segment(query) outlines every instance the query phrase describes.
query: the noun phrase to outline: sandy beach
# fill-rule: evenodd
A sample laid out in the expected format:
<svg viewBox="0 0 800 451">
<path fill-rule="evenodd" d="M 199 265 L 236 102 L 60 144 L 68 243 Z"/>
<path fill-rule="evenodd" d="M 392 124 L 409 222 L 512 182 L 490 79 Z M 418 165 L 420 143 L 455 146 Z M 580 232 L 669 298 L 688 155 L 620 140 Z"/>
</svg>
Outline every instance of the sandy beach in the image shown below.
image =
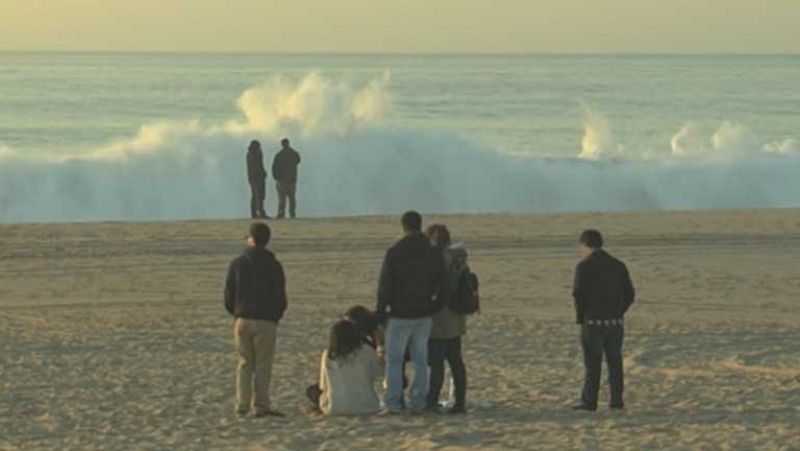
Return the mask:
<svg viewBox="0 0 800 451">
<path fill-rule="evenodd" d="M 334 450 L 377 449 L 448 450 L 471 449 L 798 449 L 800 424 L 800 210 L 761 210 L 757 211 L 520 215 L 426 216 L 426 224 L 443 221 L 469 247 L 471 266 L 481 276 L 483 313 L 470 319 L 465 344 L 471 412 L 466 416 L 323 418 L 306 415 L 304 388 L 315 380 L 329 325 L 352 304 L 372 305 L 382 252 L 400 235 L 397 217 L 364 217 L 273 222 L 273 248 L 286 267 L 290 307 L 280 329 L 272 395 L 287 419 L 237 419 L 233 414 L 234 364 L 231 321 L 220 301 L 228 261 L 240 252 L 249 221 L 0 225 L 0 450 L 60 449 L 103 450 L 156 449 Z M 588 226 L 604 231 L 608 250 L 627 262 L 640 295 L 628 316 L 625 348 L 627 411 L 621 412 L 574 413 L 567 407 L 578 399 L 582 368 L 570 293 L 578 233 Z M 600 402 L 608 400 L 604 385 Z"/>
</svg>

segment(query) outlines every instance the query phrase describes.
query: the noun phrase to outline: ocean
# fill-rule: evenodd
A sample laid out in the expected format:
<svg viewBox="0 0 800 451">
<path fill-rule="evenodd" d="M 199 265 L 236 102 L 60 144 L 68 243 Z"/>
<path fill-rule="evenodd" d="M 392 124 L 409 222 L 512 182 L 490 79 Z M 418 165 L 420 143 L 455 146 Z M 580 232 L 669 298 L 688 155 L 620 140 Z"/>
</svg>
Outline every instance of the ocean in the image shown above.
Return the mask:
<svg viewBox="0 0 800 451">
<path fill-rule="evenodd" d="M 40 53 L 0 53 L 0 222 L 238 218 L 248 215 L 249 202 L 243 155 L 250 139 L 261 139 L 271 159 L 280 138 L 288 136 L 304 158 L 298 195 L 301 216 L 395 213 L 412 208 L 428 212 L 516 212 L 800 207 L 800 56 L 438 56 Z M 268 193 L 268 210 L 274 211 L 273 188 Z"/>
</svg>

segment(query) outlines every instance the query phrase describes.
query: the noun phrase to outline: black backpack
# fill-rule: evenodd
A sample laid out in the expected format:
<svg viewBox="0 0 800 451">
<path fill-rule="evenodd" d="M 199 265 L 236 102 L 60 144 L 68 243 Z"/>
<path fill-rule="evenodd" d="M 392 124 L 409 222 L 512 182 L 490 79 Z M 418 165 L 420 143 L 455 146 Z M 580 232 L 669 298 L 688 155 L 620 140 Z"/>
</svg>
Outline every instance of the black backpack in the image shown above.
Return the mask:
<svg viewBox="0 0 800 451">
<path fill-rule="evenodd" d="M 480 311 L 479 281 L 477 275 L 471 271 L 469 267 L 465 265 L 457 270 L 455 291 L 449 303 L 452 310 L 457 313 L 467 315 L 471 315 Z"/>
</svg>

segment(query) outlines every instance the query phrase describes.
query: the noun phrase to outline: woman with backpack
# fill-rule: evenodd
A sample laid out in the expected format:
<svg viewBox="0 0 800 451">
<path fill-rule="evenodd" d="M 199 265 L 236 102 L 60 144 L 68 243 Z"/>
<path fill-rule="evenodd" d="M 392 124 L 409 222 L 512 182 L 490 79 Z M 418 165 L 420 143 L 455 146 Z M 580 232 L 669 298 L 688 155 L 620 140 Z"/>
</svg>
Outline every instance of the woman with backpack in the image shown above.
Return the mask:
<svg viewBox="0 0 800 451">
<path fill-rule="evenodd" d="M 429 227 L 425 232 L 430 244 L 443 252 L 448 276 L 448 302 L 443 309 L 433 316 L 433 326 L 429 343 L 430 380 L 427 404 L 428 409 L 437 410 L 444 377 L 444 362 L 447 361 L 452 375 L 455 394 L 455 403 L 447 412 L 451 414 L 466 414 L 466 391 L 467 377 L 462 355 L 461 337 L 466 333 L 466 314 L 473 312 L 469 305 L 463 305 L 463 286 L 471 284 L 474 277 L 467 265 L 467 253 L 465 247 L 451 245 L 450 233 L 446 226 L 437 224 Z M 477 285 L 467 294 L 475 296 L 473 304 L 477 305 Z"/>
</svg>

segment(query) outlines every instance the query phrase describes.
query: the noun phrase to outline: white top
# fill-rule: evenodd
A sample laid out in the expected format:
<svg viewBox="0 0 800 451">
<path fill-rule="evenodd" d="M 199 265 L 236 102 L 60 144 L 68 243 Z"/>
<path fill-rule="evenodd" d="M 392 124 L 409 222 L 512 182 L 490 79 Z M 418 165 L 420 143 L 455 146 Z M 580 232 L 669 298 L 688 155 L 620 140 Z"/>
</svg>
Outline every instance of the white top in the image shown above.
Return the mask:
<svg viewBox="0 0 800 451">
<path fill-rule="evenodd" d="M 320 376 L 320 386 L 322 393 L 320 400 L 320 407 L 325 415 L 367 415 L 377 413 L 380 408 L 379 399 L 374 387 L 375 380 L 382 377 L 384 373 L 383 363 L 374 349 L 367 345 L 363 346 L 346 357 L 335 360 L 329 360 L 327 350 L 322 354 Z"/>
</svg>

